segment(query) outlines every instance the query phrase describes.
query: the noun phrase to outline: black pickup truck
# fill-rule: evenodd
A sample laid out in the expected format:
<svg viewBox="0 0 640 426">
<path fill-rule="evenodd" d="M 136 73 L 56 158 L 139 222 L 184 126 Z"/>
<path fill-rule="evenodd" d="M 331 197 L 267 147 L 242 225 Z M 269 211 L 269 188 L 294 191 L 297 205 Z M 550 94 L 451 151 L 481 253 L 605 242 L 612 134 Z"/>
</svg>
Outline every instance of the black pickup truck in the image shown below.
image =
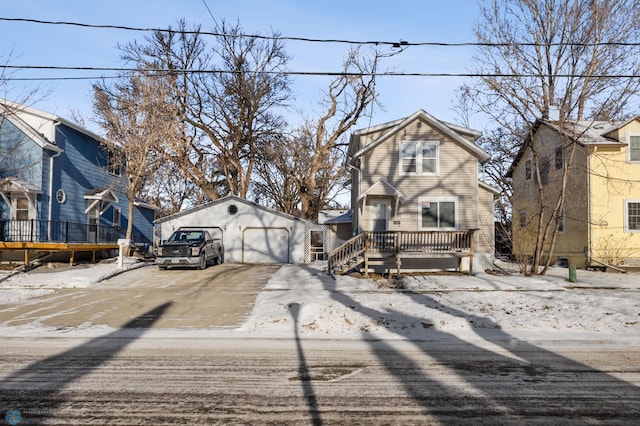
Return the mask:
<svg viewBox="0 0 640 426">
<path fill-rule="evenodd" d="M 205 269 L 210 264 L 218 264 L 222 263 L 224 254 L 221 235 L 223 231 L 219 228 L 211 228 L 181 227 L 171 234 L 171 236 L 158 247 L 156 255 L 156 263 L 160 269 L 166 269 L 172 266 L 193 266 L 199 269 Z"/>
</svg>

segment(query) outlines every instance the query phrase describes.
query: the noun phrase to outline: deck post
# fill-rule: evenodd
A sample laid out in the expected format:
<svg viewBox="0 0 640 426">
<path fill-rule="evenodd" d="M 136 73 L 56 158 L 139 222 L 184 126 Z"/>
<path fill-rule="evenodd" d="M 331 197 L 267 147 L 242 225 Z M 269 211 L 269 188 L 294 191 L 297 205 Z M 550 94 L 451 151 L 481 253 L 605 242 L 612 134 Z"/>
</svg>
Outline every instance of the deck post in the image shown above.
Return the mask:
<svg viewBox="0 0 640 426">
<path fill-rule="evenodd" d="M 366 277 L 368 277 L 369 262 L 368 259 L 368 252 L 365 252 L 364 255 L 364 270 L 365 268 L 364 275 Z"/>
<path fill-rule="evenodd" d="M 73 266 L 74 265 L 75 251 L 71 251 L 70 260 L 70 266 Z"/>
<path fill-rule="evenodd" d="M 29 265 L 29 250 L 27 249 L 25 249 L 24 254 L 24 263 L 25 267 L 28 267 Z"/>
</svg>

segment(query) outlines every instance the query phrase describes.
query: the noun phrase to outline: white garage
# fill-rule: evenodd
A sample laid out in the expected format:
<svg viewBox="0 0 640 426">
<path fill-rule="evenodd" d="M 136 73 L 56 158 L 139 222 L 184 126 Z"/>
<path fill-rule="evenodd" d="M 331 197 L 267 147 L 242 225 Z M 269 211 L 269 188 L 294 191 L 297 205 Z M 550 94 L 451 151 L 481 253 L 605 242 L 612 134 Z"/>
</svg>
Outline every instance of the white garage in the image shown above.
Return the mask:
<svg viewBox="0 0 640 426">
<path fill-rule="evenodd" d="M 323 227 L 281 212 L 261 206 L 245 199 L 230 195 L 198 207 L 156 220 L 160 233 L 158 240 L 167 239 L 175 229 L 185 226 L 218 227 L 221 229 L 224 248 L 224 261 L 235 263 L 305 263 L 310 261 L 310 243 L 312 231 L 316 235 L 319 229 L 324 232 Z"/>
</svg>

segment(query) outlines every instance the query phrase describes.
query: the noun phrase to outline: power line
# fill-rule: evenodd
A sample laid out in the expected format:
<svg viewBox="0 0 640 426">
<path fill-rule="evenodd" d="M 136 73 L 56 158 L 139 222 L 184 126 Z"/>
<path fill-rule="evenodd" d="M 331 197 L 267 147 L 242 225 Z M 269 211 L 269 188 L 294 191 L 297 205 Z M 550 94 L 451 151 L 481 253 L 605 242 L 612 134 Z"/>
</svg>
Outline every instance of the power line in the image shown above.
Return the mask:
<svg viewBox="0 0 640 426">
<path fill-rule="evenodd" d="M 551 47 L 564 46 L 582 46 L 586 47 L 601 46 L 611 46 L 636 47 L 640 46 L 640 42 L 620 42 L 616 41 L 594 42 L 557 42 L 547 43 L 525 42 L 461 42 L 457 43 L 449 42 L 410 42 L 402 40 L 398 41 L 370 40 L 356 40 L 325 38 L 327 39 L 275 35 L 269 36 L 254 34 L 228 34 L 216 32 L 180 30 L 180 31 L 166 28 L 138 27 L 104 24 L 94 24 L 66 21 L 54 21 L 26 18 L 14 18 L 0 17 L 0 21 L 31 23 L 47 25 L 60 25 L 99 29 L 112 29 L 142 32 L 160 32 L 182 34 L 195 34 L 222 37 L 241 37 L 271 40 L 280 40 L 319 43 L 335 43 L 365 45 L 385 45 L 397 48 L 412 46 L 451 47 L 511 47 L 515 46 L 532 47 L 538 47 L 547 46 Z"/>
<path fill-rule="evenodd" d="M 537 78 L 550 77 L 545 74 L 523 73 L 476 73 L 470 72 L 448 73 L 424 72 L 395 72 L 385 71 L 381 72 L 307 71 L 284 70 L 278 71 L 245 71 L 210 69 L 166 69 L 158 68 L 154 69 L 142 68 L 112 67 L 51 66 L 47 65 L 0 65 L 0 69 L 60 71 L 92 71 L 134 73 L 151 73 L 160 76 L 184 74 L 231 74 L 246 73 L 272 75 L 313 76 L 346 77 L 452 77 L 489 78 Z M 614 75 L 594 74 L 552 74 L 556 78 L 576 78 L 613 79 L 617 78 L 628 79 L 640 78 L 640 74 L 618 74 Z M 58 79 L 98 79 L 103 77 L 62 77 L 58 78 L 34 77 L 5 77 L 6 81 Z"/>
</svg>

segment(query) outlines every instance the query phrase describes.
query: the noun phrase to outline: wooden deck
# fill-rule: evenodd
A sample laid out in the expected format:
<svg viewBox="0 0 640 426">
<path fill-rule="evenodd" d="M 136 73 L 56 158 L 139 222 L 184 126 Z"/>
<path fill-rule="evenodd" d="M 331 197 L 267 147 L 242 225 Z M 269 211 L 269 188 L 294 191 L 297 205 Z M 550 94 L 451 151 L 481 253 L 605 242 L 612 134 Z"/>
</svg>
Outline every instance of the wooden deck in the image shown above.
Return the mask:
<svg viewBox="0 0 640 426">
<path fill-rule="evenodd" d="M 75 263 L 75 254 L 81 252 L 91 253 L 91 260 L 96 261 L 96 252 L 115 250 L 119 248 L 117 241 L 120 235 L 120 228 L 100 225 L 89 225 L 85 223 L 50 221 L 28 220 L 2 220 L 0 224 L 0 251 L 23 252 L 24 265 L 29 266 L 33 255 L 45 253 L 61 252 L 70 253 L 70 264 Z"/>
<path fill-rule="evenodd" d="M 330 273 L 344 273 L 358 267 L 366 275 L 374 266 L 385 266 L 389 269 L 396 269 L 398 274 L 409 269 L 405 265 L 415 259 L 455 259 L 457 263 L 457 270 L 461 273 L 462 260 L 467 258 L 469 263 L 467 273 L 471 274 L 473 269 L 474 245 L 474 229 L 463 231 L 418 231 L 414 232 L 398 231 L 364 232 L 346 242 L 329 254 L 328 268 Z M 411 271 L 418 271 L 414 267 Z"/>
<path fill-rule="evenodd" d="M 117 250 L 119 247 L 117 243 L 67 243 L 45 242 L 0 242 L 0 251 L 24 251 L 23 261 L 25 266 L 29 265 L 31 261 L 31 255 L 35 253 L 40 253 L 65 252 L 70 254 L 70 264 L 73 265 L 75 261 L 75 254 L 79 252 L 90 252 L 92 262 L 96 262 L 96 253 L 102 251 Z"/>
</svg>

